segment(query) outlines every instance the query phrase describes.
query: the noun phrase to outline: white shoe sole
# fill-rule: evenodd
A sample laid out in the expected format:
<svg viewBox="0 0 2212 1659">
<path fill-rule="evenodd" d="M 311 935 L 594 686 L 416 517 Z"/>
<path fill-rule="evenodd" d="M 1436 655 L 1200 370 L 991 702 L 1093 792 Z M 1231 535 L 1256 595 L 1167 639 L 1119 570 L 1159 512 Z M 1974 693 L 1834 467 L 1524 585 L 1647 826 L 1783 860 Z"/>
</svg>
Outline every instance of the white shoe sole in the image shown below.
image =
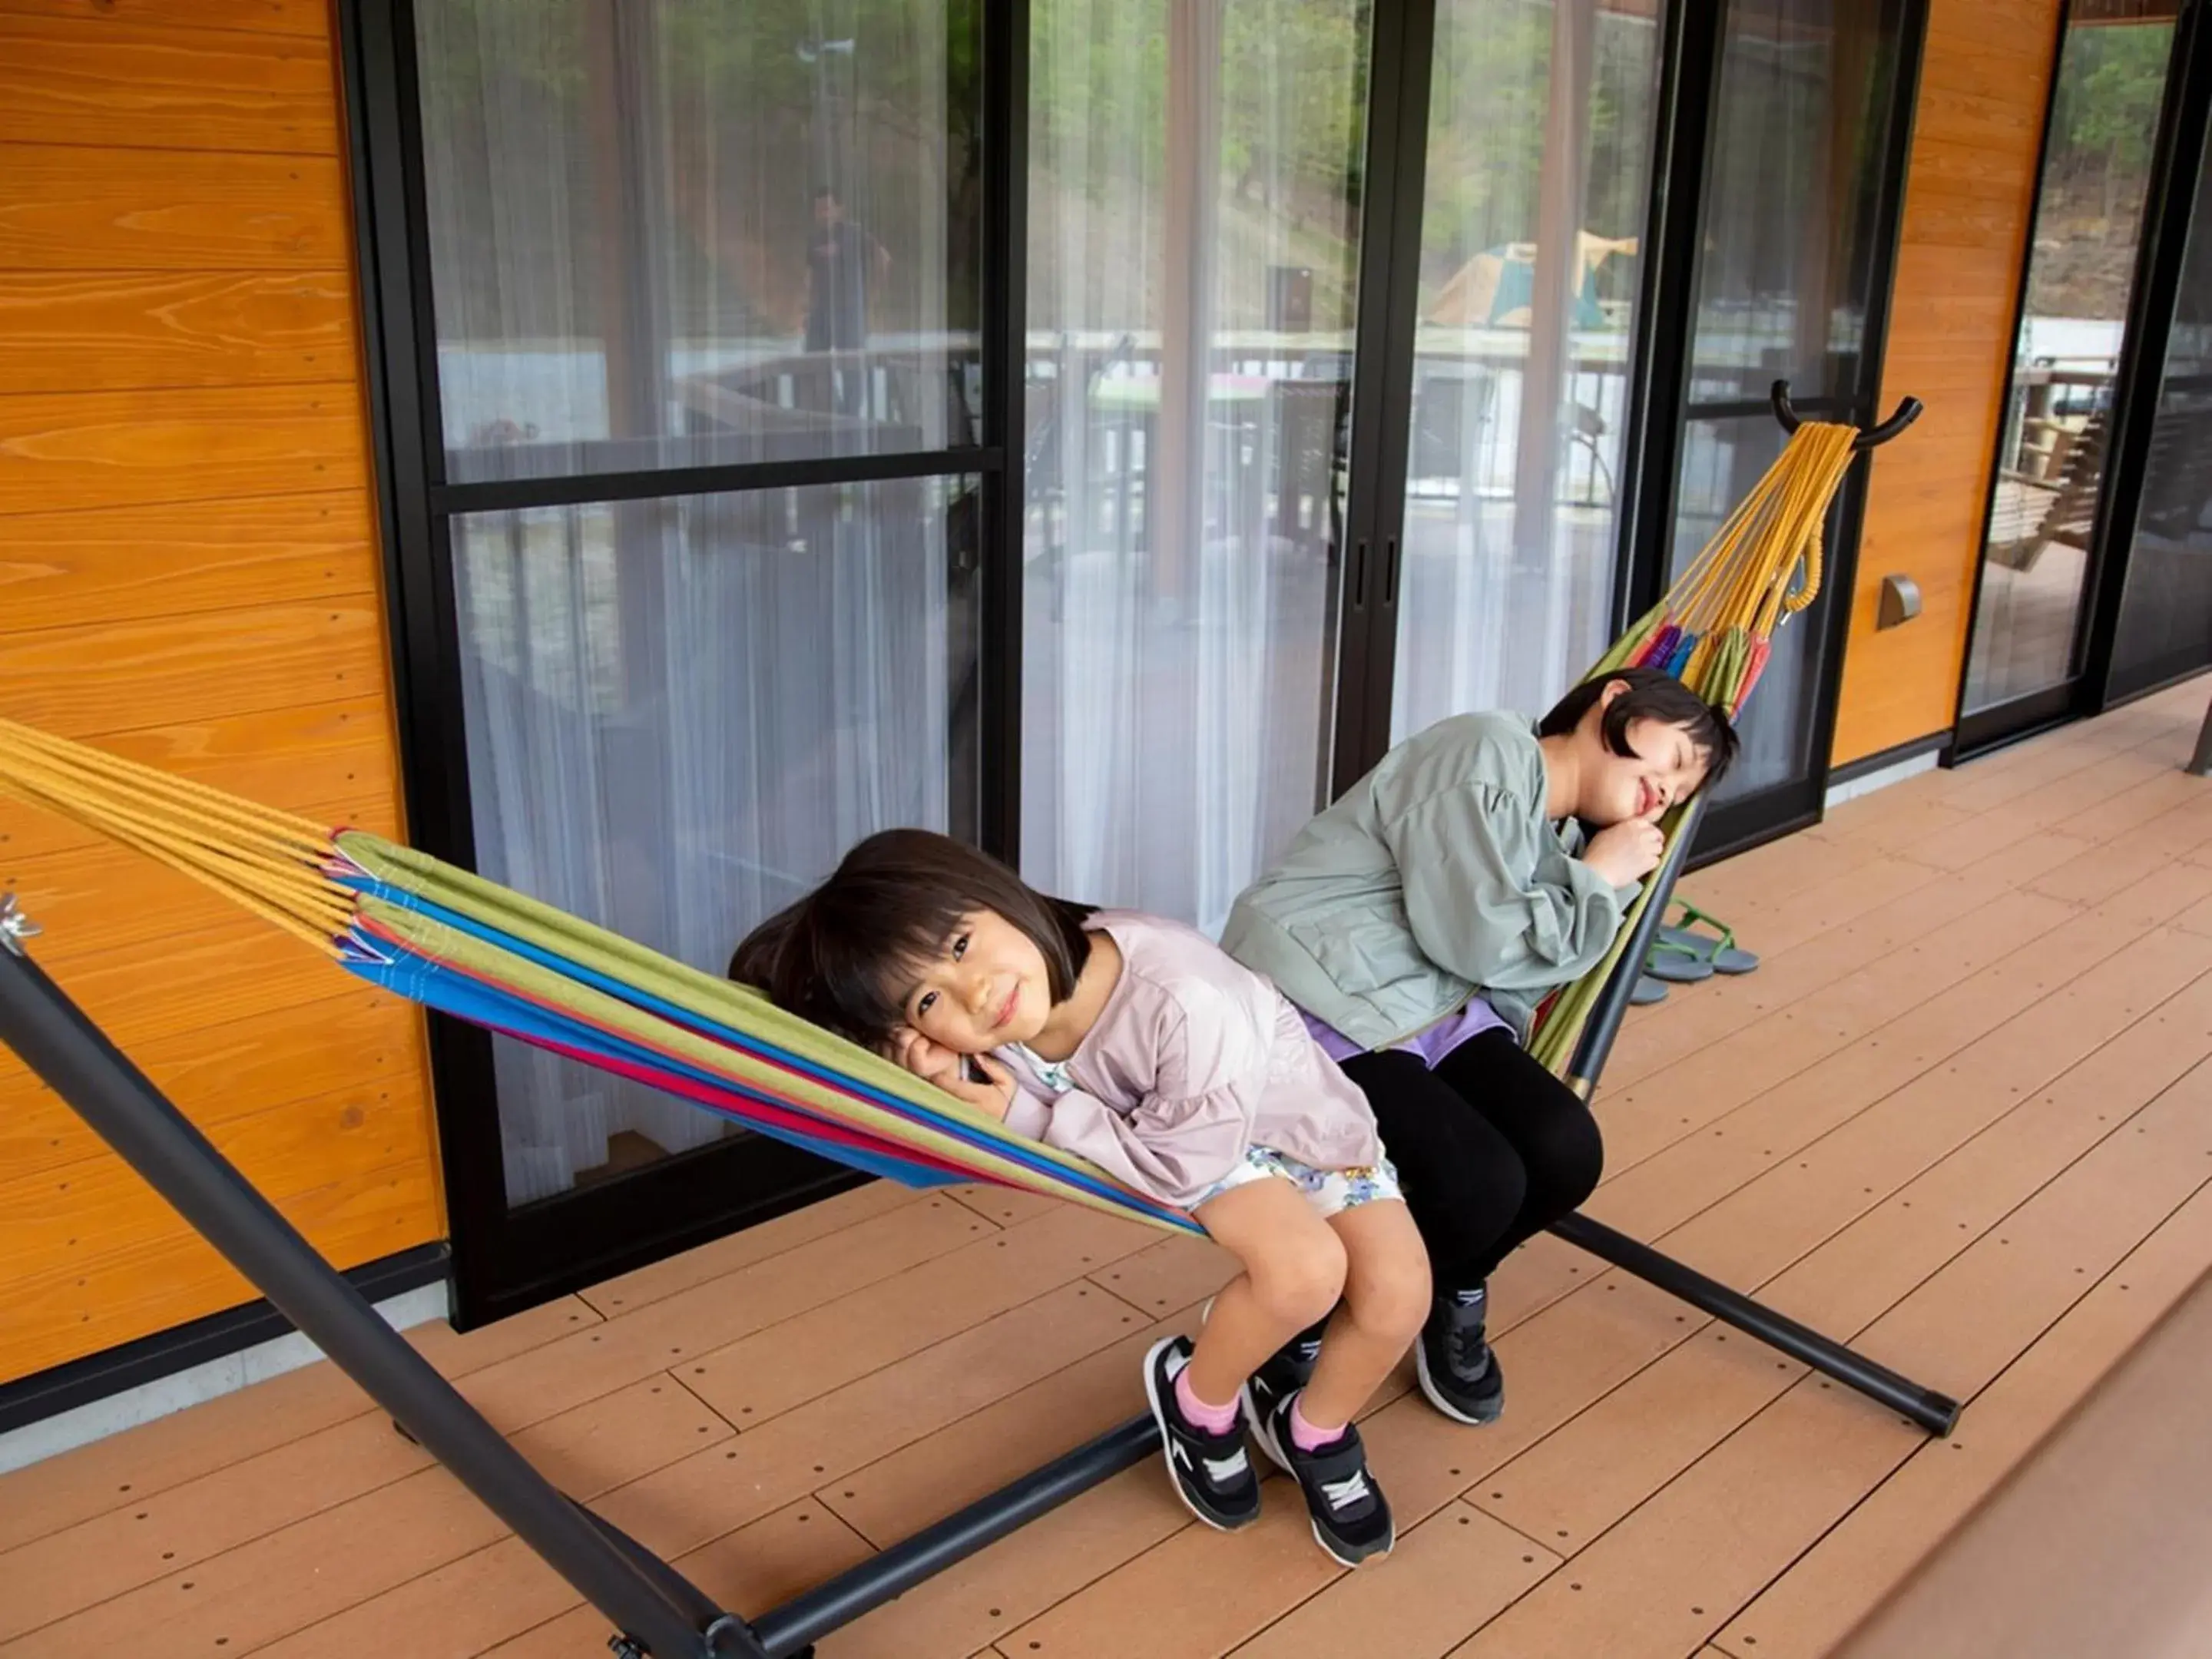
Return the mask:
<svg viewBox="0 0 2212 1659">
<path fill-rule="evenodd" d="M 1472 1415 L 1454 1406 L 1437 1387 L 1433 1380 L 1426 1357 L 1425 1344 L 1417 1340 L 1414 1347 L 1418 1382 L 1423 1394 L 1433 1408 L 1450 1419 L 1469 1426 L 1484 1427 L 1498 1420 L 1496 1413 L 1487 1418 Z"/>
<path fill-rule="evenodd" d="M 1288 1458 L 1266 1424 L 1267 1420 L 1257 1411 L 1248 1382 L 1241 1394 L 1249 1433 L 1269 1459 L 1297 1486 L 1298 1479 Z M 1355 1570 L 1386 1558 L 1395 1546 L 1395 1521 L 1390 1539 L 1382 1547 L 1361 1557 L 1352 1557 L 1339 1552 L 1328 1541 L 1317 1519 L 1310 1522 L 1317 1546 L 1340 1565 Z"/>
<path fill-rule="evenodd" d="M 1258 1408 L 1249 1380 L 1239 1392 L 1249 1433 L 1272 1462 L 1285 1474 L 1295 1480 L 1296 1476 L 1285 1453 L 1277 1443 L 1266 1419 Z"/>
<path fill-rule="evenodd" d="M 1325 1554 L 1340 1565 L 1355 1571 L 1381 1562 L 1395 1550 L 1395 1537 L 1394 1519 L 1391 1537 L 1382 1547 L 1364 1556 L 1354 1558 L 1340 1553 L 1330 1546 L 1317 1522 L 1313 1523 L 1312 1529 L 1316 1543 Z"/>
<path fill-rule="evenodd" d="M 1155 1343 L 1146 1354 L 1143 1376 L 1148 1401 L 1161 1436 L 1162 1455 L 1173 1492 L 1196 1520 L 1215 1530 L 1228 1534 L 1243 1528 L 1229 1525 L 1201 1510 L 1187 1492 L 1173 1455 L 1173 1443 L 1156 1381 L 1158 1355 L 1177 1339 L 1170 1335 Z"/>
</svg>

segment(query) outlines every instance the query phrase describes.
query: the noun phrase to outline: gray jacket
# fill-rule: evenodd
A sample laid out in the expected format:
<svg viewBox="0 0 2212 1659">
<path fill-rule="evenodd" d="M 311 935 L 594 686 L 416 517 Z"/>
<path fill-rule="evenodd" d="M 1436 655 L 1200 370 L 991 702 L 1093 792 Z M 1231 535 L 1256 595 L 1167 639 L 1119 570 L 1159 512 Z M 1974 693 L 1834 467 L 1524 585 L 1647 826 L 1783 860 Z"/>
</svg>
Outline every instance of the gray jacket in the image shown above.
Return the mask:
<svg viewBox="0 0 2212 1659">
<path fill-rule="evenodd" d="M 1577 979 L 1604 957 L 1638 887 L 1614 888 L 1579 858 L 1580 827 L 1546 819 L 1547 773 L 1532 724 L 1513 714 L 1486 712 L 1449 718 L 1392 749 L 1369 775 L 1302 829 L 1280 861 L 1235 902 L 1222 939 L 1224 951 L 1273 981 L 1293 1003 L 1367 1048 L 1386 1048 L 1452 1013 L 1480 991 L 1524 1041 L 1535 1008 L 1551 989 Z"/>
</svg>

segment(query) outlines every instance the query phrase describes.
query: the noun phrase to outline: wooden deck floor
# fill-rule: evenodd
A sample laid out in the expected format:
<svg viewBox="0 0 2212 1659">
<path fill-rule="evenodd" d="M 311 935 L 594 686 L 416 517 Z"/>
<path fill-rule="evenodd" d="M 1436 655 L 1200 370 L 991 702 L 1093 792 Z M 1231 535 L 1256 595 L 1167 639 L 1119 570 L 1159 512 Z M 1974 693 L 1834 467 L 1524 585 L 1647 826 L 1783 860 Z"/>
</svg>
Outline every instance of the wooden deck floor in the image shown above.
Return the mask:
<svg viewBox="0 0 2212 1659">
<path fill-rule="evenodd" d="M 2212 1265 L 2212 783 L 2182 775 L 2206 695 L 2202 682 L 2102 720 L 1845 805 L 1825 825 L 1697 877 L 1691 889 L 1767 959 L 1755 975 L 1685 990 L 1632 1023 L 1600 1095 L 1610 1173 L 1591 1211 L 1969 1402 L 1957 1437 L 1942 1443 L 1554 1240 L 1532 1244 L 1500 1273 L 1493 1299 L 1510 1407 L 1492 1429 L 1461 1429 L 1398 1389 L 1365 1421 L 1402 1533 L 1389 1562 L 1346 1576 L 1316 1552 L 1292 1496 L 1274 1484 L 1262 1524 L 1231 1539 L 1189 1525 L 1151 1464 L 1129 1472 L 824 1644 L 827 1659 L 1323 1655 L 1804 1659 L 1831 1648 L 1973 1508 Z M 874 1186 L 465 1338 L 438 1327 L 415 1340 L 538 1464 L 742 1611 L 781 1600 L 1138 1409 L 1136 1358 L 1157 1332 L 1187 1326 L 1224 1271 L 1210 1246 L 991 1191 L 920 1196 Z M 322 1364 L 0 1479 L 0 1656 L 58 1659 L 157 1648 L 167 1658 L 599 1655 L 605 1624 Z"/>
</svg>

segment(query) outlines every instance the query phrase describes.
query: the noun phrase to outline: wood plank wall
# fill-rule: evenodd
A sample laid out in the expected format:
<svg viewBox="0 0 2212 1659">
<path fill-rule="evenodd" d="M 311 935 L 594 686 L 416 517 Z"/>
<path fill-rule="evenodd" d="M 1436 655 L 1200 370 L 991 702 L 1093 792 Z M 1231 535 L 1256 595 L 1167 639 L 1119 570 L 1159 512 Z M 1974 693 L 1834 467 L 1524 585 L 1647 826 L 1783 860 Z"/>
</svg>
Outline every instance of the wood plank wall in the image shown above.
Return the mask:
<svg viewBox="0 0 2212 1659">
<path fill-rule="evenodd" d="M 1883 380 L 1882 408 L 1911 393 L 1928 406 L 1917 426 L 1875 459 L 1861 548 L 1832 758 L 1838 766 L 1948 729 L 1954 720 L 1982 541 L 1988 481 L 1996 442 L 2045 104 L 2056 56 L 2058 0 L 1931 0 Z M 1923 615 L 1893 630 L 1875 628 L 1882 577 L 1894 571 L 1912 576 L 1924 596 Z"/>
<path fill-rule="evenodd" d="M 342 124 L 327 0 L 0 0 L 0 712 L 317 818 L 395 832 L 401 812 L 359 360 Z M 0 880 L 46 929 L 38 954 L 61 982 L 335 1262 L 355 1266 L 442 1235 L 420 1018 L 189 883 L 29 809 L 0 802 Z M 251 1300 L 252 1291 L 10 1056 L 0 1055 L 0 1382 Z"/>
</svg>

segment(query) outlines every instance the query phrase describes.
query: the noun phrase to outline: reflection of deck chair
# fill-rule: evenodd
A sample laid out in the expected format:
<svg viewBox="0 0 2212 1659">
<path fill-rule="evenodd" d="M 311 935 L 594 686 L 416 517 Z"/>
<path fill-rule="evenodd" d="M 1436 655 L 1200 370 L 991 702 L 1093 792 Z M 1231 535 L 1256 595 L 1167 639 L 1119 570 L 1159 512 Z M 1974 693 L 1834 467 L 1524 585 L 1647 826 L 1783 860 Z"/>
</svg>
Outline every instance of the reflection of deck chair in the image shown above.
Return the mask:
<svg viewBox="0 0 2212 1659">
<path fill-rule="evenodd" d="M 2025 574 L 2032 569 L 2047 547 L 2055 543 L 2087 552 L 2094 532 L 2107 428 L 2107 415 L 2101 410 L 2091 413 L 2081 429 L 2057 429 L 2041 473 L 2002 469 L 1992 510 L 1985 556 L 1990 562 Z"/>
</svg>

